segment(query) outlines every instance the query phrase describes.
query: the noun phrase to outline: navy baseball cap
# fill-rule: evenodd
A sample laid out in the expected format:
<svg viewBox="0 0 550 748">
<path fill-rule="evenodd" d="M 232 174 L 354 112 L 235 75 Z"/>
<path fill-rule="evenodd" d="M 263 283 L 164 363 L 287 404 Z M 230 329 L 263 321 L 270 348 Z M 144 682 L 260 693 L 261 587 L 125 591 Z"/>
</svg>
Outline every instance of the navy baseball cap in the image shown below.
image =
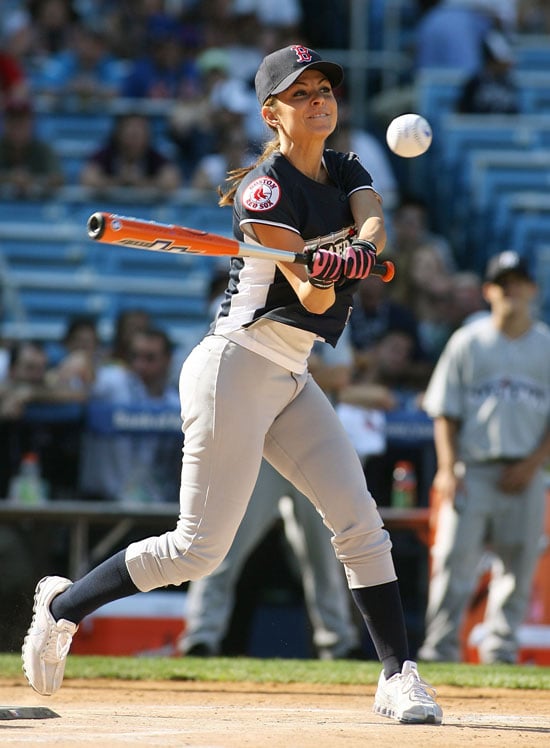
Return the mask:
<svg viewBox="0 0 550 748">
<path fill-rule="evenodd" d="M 313 69 L 321 71 L 327 78 L 333 87 L 339 86 L 342 82 L 344 75 L 343 68 L 338 64 L 323 60 L 321 56 L 313 50 L 301 45 L 292 45 L 267 55 L 262 61 L 255 77 L 255 88 L 258 100 L 262 106 L 269 96 L 278 94 L 287 89 L 300 75 L 304 70 Z"/>
<path fill-rule="evenodd" d="M 494 283 L 507 273 L 515 273 L 522 276 L 531 282 L 535 282 L 533 275 L 530 271 L 526 260 L 514 251 L 505 251 L 491 258 L 488 263 L 485 275 L 485 282 Z"/>
</svg>

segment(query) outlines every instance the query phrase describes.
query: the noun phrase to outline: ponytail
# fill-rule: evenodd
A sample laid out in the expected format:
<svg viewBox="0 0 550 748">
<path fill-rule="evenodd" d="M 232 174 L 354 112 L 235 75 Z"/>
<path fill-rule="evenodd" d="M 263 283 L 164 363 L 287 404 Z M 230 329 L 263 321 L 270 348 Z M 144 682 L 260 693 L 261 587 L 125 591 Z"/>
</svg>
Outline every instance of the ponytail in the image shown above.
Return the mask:
<svg viewBox="0 0 550 748">
<path fill-rule="evenodd" d="M 279 149 L 280 145 L 278 137 L 277 137 L 266 143 L 262 152 L 256 162 L 249 166 L 234 169 L 228 172 L 228 177 L 226 181 L 229 185 L 225 192 L 220 185 L 217 190 L 220 199 L 218 202 L 219 206 L 227 206 L 233 204 L 235 194 L 241 182 L 246 175 Z"/>
<path fill-rule="evenodd" d="M 217 189 L 219 198 L 218 203 L 221 207 L 233 205 L 235 194 L 241 182 L 247 174 L 270 157 L 275 152 L 280 149 L 280 142 L 278 133 L 276 129 L 271 127 L 275 134 L 273 138 L 265 144 L 262 152 L 258 158 L 252 165 L 235 169 L 229 171 L 226 181 L 229 185 L 225 191 L 220 185 Z M 271 96 L 266 102 L 266 107 L 273 103 Z"/>
</svg>

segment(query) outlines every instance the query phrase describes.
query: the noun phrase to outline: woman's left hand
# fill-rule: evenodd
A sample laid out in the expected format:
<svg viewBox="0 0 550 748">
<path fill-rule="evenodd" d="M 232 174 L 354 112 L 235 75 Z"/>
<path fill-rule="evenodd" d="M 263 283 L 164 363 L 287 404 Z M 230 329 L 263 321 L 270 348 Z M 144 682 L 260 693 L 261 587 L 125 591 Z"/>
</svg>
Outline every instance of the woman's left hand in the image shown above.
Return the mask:
<svg viewBox="0 0 550 748">
<path fill-rule="evenodd" d="M 376 261 L 377 252 L 376 247 L 373 243 L 364 240 L 356 239 L 347 249 L 344 258 L 344 265 L 343 276 L 349 279 L 362 279 L 368 277 Z"/>
</svg>

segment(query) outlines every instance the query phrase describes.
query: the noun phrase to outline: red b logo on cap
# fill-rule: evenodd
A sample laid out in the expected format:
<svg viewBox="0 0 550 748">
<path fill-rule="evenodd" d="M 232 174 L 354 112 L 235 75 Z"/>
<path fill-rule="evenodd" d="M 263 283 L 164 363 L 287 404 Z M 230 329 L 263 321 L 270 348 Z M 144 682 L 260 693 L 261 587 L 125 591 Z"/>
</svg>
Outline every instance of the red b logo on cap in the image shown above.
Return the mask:
<svg viewBox="0 0 550 748">
<path fill-rule="evenodd" d="M 312 60 L 312 56 L 310 50 L 303 46 L 298 45 L 294 45 L 290 48 L 296 52 L 297 58 L 299 62 L 309 62 Z"/>
</svg>

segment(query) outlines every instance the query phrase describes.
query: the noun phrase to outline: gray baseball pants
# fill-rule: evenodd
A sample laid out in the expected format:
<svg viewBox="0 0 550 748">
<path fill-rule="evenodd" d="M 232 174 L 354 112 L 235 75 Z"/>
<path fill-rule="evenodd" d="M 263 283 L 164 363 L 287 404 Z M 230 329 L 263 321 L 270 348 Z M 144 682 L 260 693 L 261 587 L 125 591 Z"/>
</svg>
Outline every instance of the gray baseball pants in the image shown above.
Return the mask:
<svg viewBox="0 0 550 748">
<path fill-rule="evenodd" d="M 247 510 L 230 549 L 222 563 L 209 575 L 192 583 L 189 588 L 186 604 L 186 626 L 182 642 L 183 651 L 197 644 L 206 644 L 213 653 L 219 653 L 222 641 L 227 632 L 234 604 L 236 588 L 243 568 L 250 555 L 276 521 L 281 518 L 280 498 L 288 499 L 282 512 L 287 538 L 297 560 L 302 579 L 305 601 L 313 632 L 313 641 L 321 654 L 325 651 L 333 657 L 341 656 L 360 645 L 359 633 L 352 620 L 350 605 L 352 600 L 346 585 L 342 566 L 336 557 L 330 541 L 330 534 L 312 503 L 278 473 L 264 460 Z"/>
<path fill-rule="evenodd" d="M 227 554 L 242 520 L 259 473 L 262 457 L 312 501 L 333 535 L 332 542 L 337 556 L 344 565 L 349 588 L 384 584 L 396 579 L 389 536 L 384 528 L 374 500 L 368 491 L 360 461 L 328 399 L 307 371 L 298 375 L 220 336 L 207 336 L 191 353 L 183 364 L 180 379 L 180 393 L 185 444 L 182 465 L 179 518 L 175 530 L 131 544 L 126 551 L 126 564 L 134 584 L 142 591 L 199 579 L 213 571 Z"/>
<path fill-rule="evenodd" d="M 498 489 L 496 484 L 503 465 L 497 462 L 466 466 L 464 494 L 456 497 L 454 505 L 445 502 L 440 509 L 432 554 L 432 566 L 426 620 L 426 634 L 418 659 L 448 661 L 460 660 L 460 631 L 466 609 L 477 584 L 481 559 L 489 548 L 497 558 L 490 583 L 484 623 L 485 635 L 479 647 L 480 661 L 487 663 L 499 661 L 514 662 L 518 650 L 517 632 L 526 614 L 534 571 L 539 556 L 545 506 L 544 474 L 540 471 L 525 491 L 517 494 L 507 494 Z"/>
</svg>

